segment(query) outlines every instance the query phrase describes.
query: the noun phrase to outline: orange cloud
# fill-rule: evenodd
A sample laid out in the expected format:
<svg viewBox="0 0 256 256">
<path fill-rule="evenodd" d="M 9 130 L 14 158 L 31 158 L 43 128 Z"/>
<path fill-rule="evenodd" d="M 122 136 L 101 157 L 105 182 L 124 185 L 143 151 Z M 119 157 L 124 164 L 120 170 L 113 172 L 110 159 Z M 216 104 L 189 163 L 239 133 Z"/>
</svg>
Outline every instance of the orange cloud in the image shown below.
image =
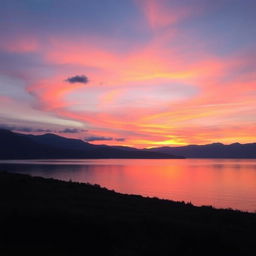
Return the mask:
<svg viewBox="0 0 256 256">
<path fill-rule="evenodd" d="M 88 39 L 82 38 L 77 42 L 61 37 L 49 38 L 46 45 L 38 44 L 41 48 L 37 49 L 41 54 L 45 63 L 58 67 L 58 73 L 35 82 L 26 89 L 35 96 L 41 109 L 64 119 L 76 121 L 84 125 L 94 134 L 98 136 L 126 138 L 125 144 L 133 146 L 146 147 L 171 144 L 176 145 L 195 143 L 201 144 L 217 140 L 221 142 L 232 142 L 236 136 L 242 142 L 253 141 L 252 128 L 248 129 L 248 113 L 253 116 L 255 112 L 255 84 L 256 74 L 254 70 L 245 72 L 246 68 L 253 65 L 253 59 L 237 56 L 218 56 L 206 47 L 198 47 L 189 40 L 182 40 L 178 45 L 173 41 L 183 32 L 176 29 L 174 39 L 173 34 L 167 31 L 165 36 L 160 29 L 178 22 L 191 14 L 192 10 L 180 8 L 171 10 L 165 7 L 168 1 L 150 1 L 140 1 L 150 26 L 155 30 L 160 31 L 156 36 L 146 42 L 138 43 L 133 47 L 122 51 L 118 51 L 107 44 L 102 43 L 106 39 L 101 37 Z M 90 81 L 90 86 L 65 83 L 65 79 L 78 73 L 86 74 Z M 109 144 L 124 144 L 119 141 L 108 141 Z M 182 94 L 175 95 L 177 88 L 181 88 Z M 234 128 L 240 119 L 239 129 Z M 249 123 L 254 124 L 254 119 L 250 119 Z M 113 40 L 114 45 L 120 43 Z M 187 37 L 182 34 L 182 39 Z M 74 74 L 69 70 L 75 70 Z M 191 87 L 195 92 L 191 93 Z"/>
<path fill-rule="evenodd" d="M 24 104 L 21 112 L 18 100 L 0 97 L 3 112 L 17 112 L 24 119 L 28 112 L 33 120 L 44 119 L 45 123 L 63 124 L 85 127 L 92 135 L 117 138 L 126 138 L 125 142 L 117 141 L 105 141 L 110 144 L 123 144 L 141 147 L 150 147 L 158 145 L 177 145 L 195 143 L 201 144 L 218 141 L 227 143 L 236 141 L 247 142 L 255 140 L 255 126 L 256 74 L 255 47 L 232 54 L 231 50 L 223 54 L 218 50 L 212 48 L 212 42 L 204 35 L 204 29 L 197 31 L 197 20 L 189 22 L 191 18 L 203 11 L 199 4 L 185 5 L 183 1 L 154 0 L 136 0 L 141 16 L 136 18 L 136 26 L 132 27 L 132 31 L 138 33 L 135 41 L 134 33 L 127 32 L 108 35 L 103 33 L 91 35 L 89 31 L 65 35 L 66 31 L 53 33 L 49 30 L 44 32 L 45 37 L 25 34 L 3 39 L 0 43 L 0 48 L 13 56 L 17 54 L 21 63 L 32 62 L 26 72 L 32 75 L 29 80 L 19 62 L 15 76 L 24 78 L 27 90 L 34 98 L 30 101 L 31 97 L 20 105 Z M 78 74 L 84 74 L 90 81 L 88 85 L 80 83 L 66 83 L 65 79 L 75 77 Z M 209 0 L 206 4 L 212 10 Z M 12 57 L 9 66 L 14 65 Z M 30 67 L 38 62 L 38 67 Z M 4 105 L 9 107 L 8 111 L 4 109 Z M 36 59 L 31 53 L 36 53 Z M 222 52 L 226 50 L 220 47 Z M 8 70 L 8 74 L 13 72 Z"/>
<path fill-rule="evenodd" d="M 207 54 L 197 61 L 182 59 L 174 52 L 168 52 L 163 56 L 162 50 L 157 50 L 148 45 L 140 50 L 120 55 L 94 46 L 87 45 L 85 49 L 81 46 L 75 49 L 75 56 L 69 44 L 66 49 L 63 41 L 62 48 L 58 50 L 58 54 L 51 55 L 56 49 L 46 53 L 47 60 L 56 64 L 80 65 L 85 68 L 91 64 L 97 69 L 89 72 L 89 78 L 93 77 L 92 86 L 84 88 L 82 84 L 65 84 L 63 76 L 58 76 L 45 81 L 38 82 L 28 89 L 37 95 L 45 109 L 68 119 L 72 119 L 91 126 L 95 134 L 105 136 L 115 136 L 126 137 L 126 145 L 148 146 L 172 144 L 187 144 L 196 141 L 200 143 L 209 141 L 208 136 L 217 132 L 209 128 L 209 133 L 204 127 L 208 125 L 221 124 L 226 118 L 242 109 L 242 105 L 249 103 L 244 84 L 250 91 L 254 84 L 250 77 L 245 76 L 240 82 L 237 78 L 235 82 L 231 79 L 225 81 L 226 77 L 237 68 L 237 62 L 229 59 L 211 57 Z M 192 82 L 199 90 L 198 94 L 193 97 L 175 102 L 170 100 L 153 99 L 154 103 L 150 108 L 153 91 L 149 88 L 165 87 L 177 83 L 187 83 Z M 69 95 L 79 91 L 84 97 L 80 100 L 72 100 Z M 139 98 L 140 102 L 131 101 L 138 90 L 138 85 L 140 89 Z M 95 101 L 95 109 L 88 110 L 89 102 Z M 79 105 L 83 106 L 81 110 L 70 110 L 70 108 Z M 110 85 L 99 84 L 102 79 L 109 81 Z M 222 136 L 227 142 L 229 130 Z M 90 62 L 87 57 L 87 52 L 94 61 Z M 110 141 L 111 144 L 122 144 L 117 141 Z M 219 135 L 215 135 L 217 139 L 222 140 Z M 91 95 L 98 96 L 91 100 Z M 227 95 L 233 97 L 227 100 Z M 104 57 L 103 63 L 99 60 Z M 192 133 L 188 128 L 194 129 Z M 180 138 L 182 131 L 185 133 Z M 171 60 L 167 57 L 169 53 Z M 148 91 L 150 97 L 146 96 Z"/>
</svg>

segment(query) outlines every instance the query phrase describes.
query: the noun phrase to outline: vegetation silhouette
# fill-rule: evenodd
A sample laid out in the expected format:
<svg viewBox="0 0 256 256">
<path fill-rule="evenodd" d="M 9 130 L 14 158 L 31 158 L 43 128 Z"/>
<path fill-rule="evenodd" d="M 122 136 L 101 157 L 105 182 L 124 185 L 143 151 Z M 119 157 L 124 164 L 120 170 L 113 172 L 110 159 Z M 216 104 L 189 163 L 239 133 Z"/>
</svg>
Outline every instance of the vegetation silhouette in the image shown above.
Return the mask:
<svg viewBox="0 0 256 256">
<path fill-rule="evenodd" d="M 141 196 L 120 194 L 95 185 L 83 184 L 47 179 L 25 175 L 0 172 L 0 201 L 1 205 L 0 218 L 0 249 L 1 255 L 130 255 L 186 255 L 190 254 L 201 255 L 255 255 L 256 249 L 255 244 L 256 214 L 225 209 L 215 209 L 210 206 L 196 207 L 190 203 L 176 202 L 154 198 L 146 198 Z"/>
</svg>

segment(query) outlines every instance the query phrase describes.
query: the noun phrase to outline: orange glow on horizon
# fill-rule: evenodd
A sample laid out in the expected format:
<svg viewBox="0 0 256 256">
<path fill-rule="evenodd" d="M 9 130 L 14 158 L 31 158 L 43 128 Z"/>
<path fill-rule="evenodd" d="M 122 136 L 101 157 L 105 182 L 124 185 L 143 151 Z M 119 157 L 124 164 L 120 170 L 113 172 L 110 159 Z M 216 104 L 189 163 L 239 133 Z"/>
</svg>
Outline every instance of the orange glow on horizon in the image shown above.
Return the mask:
<svg viewBox="0 0 256 256">
<path fill-rule="evenodd" d="M 0 118 L 11 126 L 27 126 L 27 118 L 31 121 L 28 126 L 46 129 L 49 127 L 80 128 L 85 132 L 70 133 L 64 135 L 82 139 L 92 136 L 98 137 L 94 144 L 125 145 L 141 148 L 148 147 L 196 144 L 206 144 L 216 142 L 228 144 L 236 142 L 245 143 L 256 142 L 256 117 L 256 71 L 255 44 L 249 34 L 249 25 L 242 29 L 240 40 L 234 40 L 233 32 L 216 27 L 216 17 L 221 16 L 221 12 L 215 10 L 216 6 L 212 7 L 210 1 L 206 3 L 185 5 L 182 1 L 154 0 L 134 0 L 129 10 L 125 10 L 124 15 L 135 15 L 134 22 L 129 18 L 125 24 L 110 23 L 108 29 L 103 31 L 97 18 L 94 29 L 77 33 L 67 30 L 62 31 L 52 30 L 48 27 L 42 33 L 28 32 L 33 30 L 26 29 L 7 36 L 0 43 L 0 53 L 3 53 L 3 61 L 10 60 L 9 67 L 4 63 L 1 67 L 3 71 L 1 83 L 3 94 L 0 98 Z M 85 82 L 68 82 L 67 78 L 77 76 L 83 74 L 89 79 Z M 234 24 L 233 16 L 229 13 L 232 17 L 222 17 L 222 22 Z"/>
</svg>

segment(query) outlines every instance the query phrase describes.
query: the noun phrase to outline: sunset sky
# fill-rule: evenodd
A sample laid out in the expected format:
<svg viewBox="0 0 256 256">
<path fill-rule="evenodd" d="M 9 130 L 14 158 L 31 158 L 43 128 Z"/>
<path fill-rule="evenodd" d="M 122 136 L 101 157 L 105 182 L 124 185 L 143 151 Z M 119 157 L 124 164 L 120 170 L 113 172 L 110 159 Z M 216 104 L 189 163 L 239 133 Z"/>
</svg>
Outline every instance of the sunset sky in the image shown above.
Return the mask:
<svg viewBox="0 0 256 256">
<path fill-rule="evenodd" d="M 148 147 L 196 144 L 206 144 L 216 142 L 228 144 L 236 142 L 247 143 L 256 142 L 256 0 L 0 0 L 0 127 L 19 132 L 38 134 L 52 132 L 62 136 L 79 138 L 89 142 L 99 144 L 135 146 L 139 148 Z"/>
</svg>

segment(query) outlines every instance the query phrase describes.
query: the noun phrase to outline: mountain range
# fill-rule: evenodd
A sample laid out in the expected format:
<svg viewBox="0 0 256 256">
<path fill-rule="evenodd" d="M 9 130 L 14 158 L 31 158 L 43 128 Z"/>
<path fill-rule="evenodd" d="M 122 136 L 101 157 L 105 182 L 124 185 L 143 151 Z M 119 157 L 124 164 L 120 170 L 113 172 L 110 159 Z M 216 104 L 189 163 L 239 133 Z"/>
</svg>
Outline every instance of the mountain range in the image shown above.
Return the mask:
<svg viewBox="0 0 256 256">
<path fill-rule="evenodd" d="M 157 152 L 169 154 L 181 155 L 187 158 L 256 158 L 256 143 L 249 143 L 245 144 L 235 143 L 227 145 L 220 143 L 211 143 L 213 144 L 201 145 L 193 145 L 174 147 L 163 147 L 147 149 L 147 151 L 152 152 Z"/>
<path fill-rule="evenodd" d="M 73 139 L 51 134 L 36 135 L 16 133 L 5 129 L 0 129 L 0 141 L 1 145 L 0 150 L 0 159 L 30 159 L 57 158 L 61 159 L 70 158 L 102 158 L 151 159 L 193 158 L 256 158 L 256 143 L 250 143 L 246 144 L 234 143 L 229 145 L 225 145 L 221 143 L 215 143 L 204 145 L 193 145 L 174 147 L 162 147 L 146 149 L 138 149 L 130 147 L 119 146 L 96 145 L 77 139 Z"/>
<path fill-rule="evenodd" d="M 123 158 L 146 159 L 144 158 L 157 159 L 184 158 L 182 157 L 159 152 L 153 152 L 126 147 L 119 147 L 103 145 L 94 145 L 78 139 L 74 139 L 63 137 L 53 134 L 35 135 L 15 133 L 11 131 L 3 129 L 0 129 L 0 141 L 1 145 L 0 150 L 0 159 L 36 159 L 57 158 L 61 159 L 74 158 Z"/>
</svg>

